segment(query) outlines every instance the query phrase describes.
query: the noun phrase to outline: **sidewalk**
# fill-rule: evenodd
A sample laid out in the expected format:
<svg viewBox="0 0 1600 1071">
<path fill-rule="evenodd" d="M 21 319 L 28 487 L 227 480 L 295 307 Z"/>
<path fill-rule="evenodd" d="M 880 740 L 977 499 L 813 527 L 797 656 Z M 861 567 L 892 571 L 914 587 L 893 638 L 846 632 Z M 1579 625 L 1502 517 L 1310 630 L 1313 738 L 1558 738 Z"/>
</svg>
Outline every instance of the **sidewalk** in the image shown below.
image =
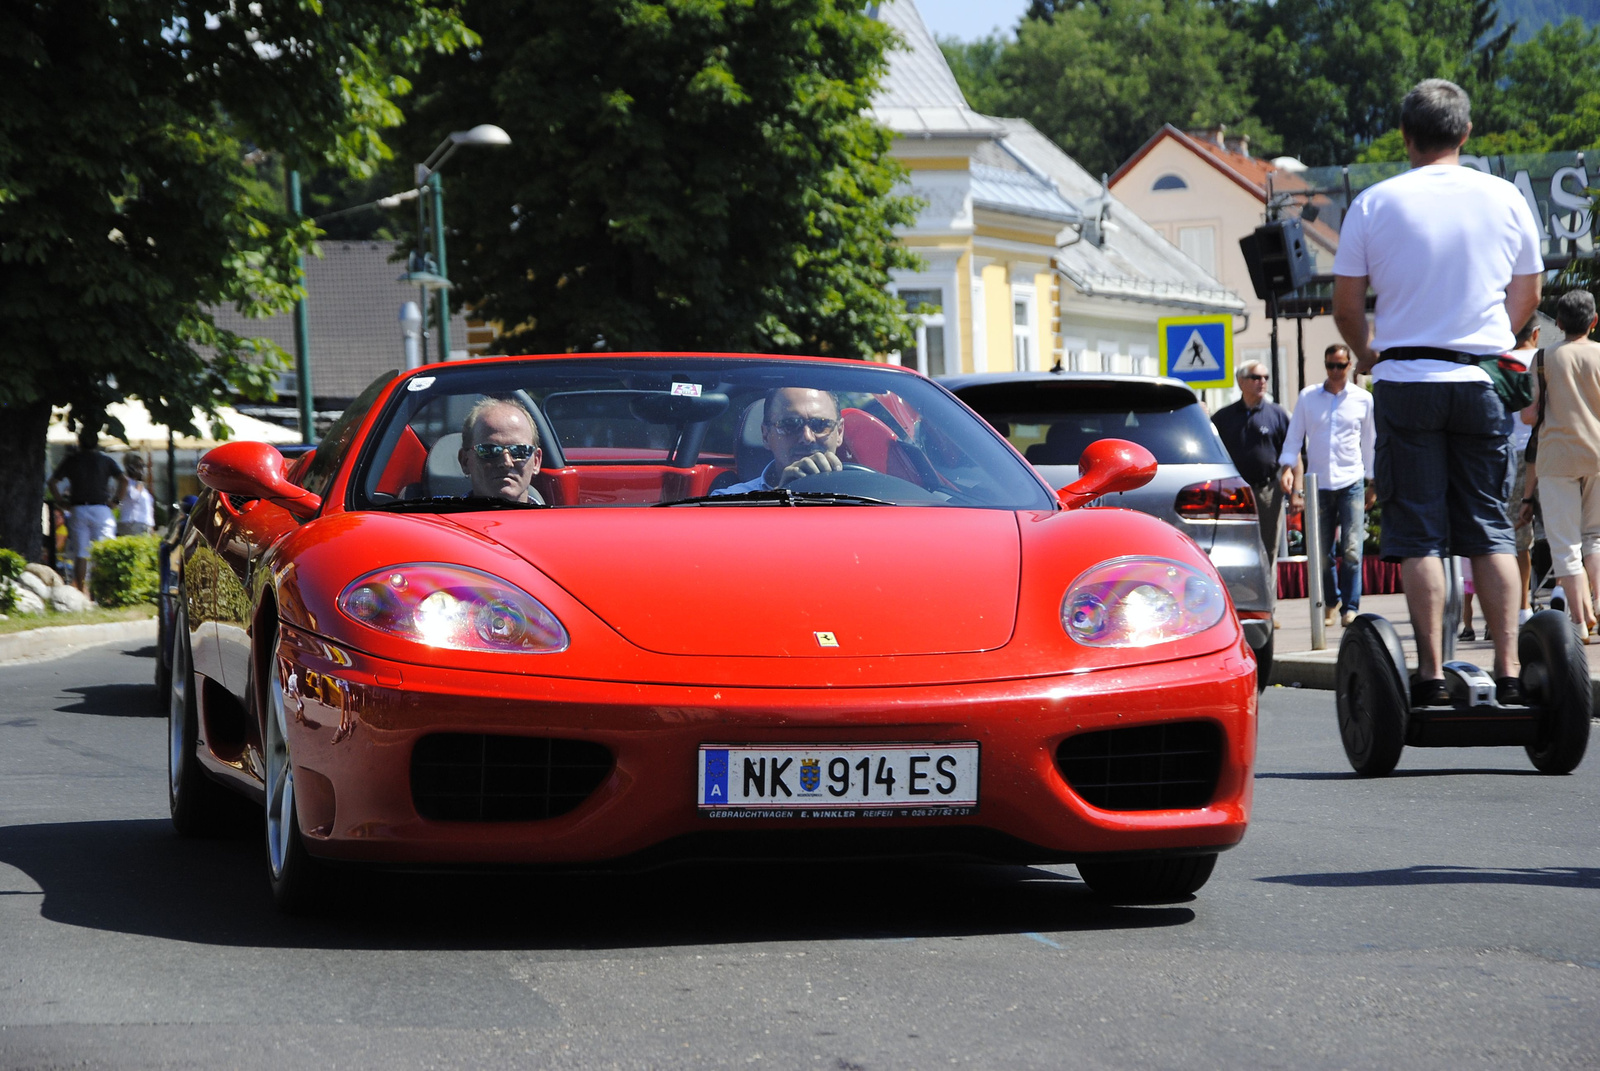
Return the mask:
<svg viewBox="0 0 1600 1071">
<path fill-rule="evenodd" d="M 1337 624 L 1325 630 L 1326 650 L 1311 651 L 1311 625 L 1308 599 L 1280 599 L 1276 612 L 1279 628 L 1276 634 L 1272 684 L 1332 690 L 1334 686 L 1334 669 L 1343 628 Z M 1361 613 L 1376 613 L 1391 621 L 1400 637 L 1410 667 L 1415 667 L 1415 646 L 1404 594 L 1364 595 L 1361 600 Z M 1475 609 L 1474 625 L 1480 638 L 1473 642 L 1456 642 L 1456 658 L 1488 668 L 1493 664 L 1493 644 L 1483 639 L 1482 614 Z M 1600 712 L 1600 643 L 1584 647 L 1596 693 L 1596 709 Z"/>
<path fill-rule="evenodd" d="M 31 662 L 47 661 L 68 656 L 86 647 L 131 640 L 148 640 L 153 643 L 157 640 L 159 626 L 155 617 L 143 619 L 102 623 L 44 627 L 0 635 L 0 666 Z"/>
</svg>

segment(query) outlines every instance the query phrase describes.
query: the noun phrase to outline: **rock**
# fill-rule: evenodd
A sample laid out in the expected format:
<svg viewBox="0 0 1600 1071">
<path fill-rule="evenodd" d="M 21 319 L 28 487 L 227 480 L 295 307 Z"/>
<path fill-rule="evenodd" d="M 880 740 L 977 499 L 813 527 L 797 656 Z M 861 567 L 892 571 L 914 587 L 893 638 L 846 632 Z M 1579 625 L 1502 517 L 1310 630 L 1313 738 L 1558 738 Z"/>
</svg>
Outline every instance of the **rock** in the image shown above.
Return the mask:
<svg viewBox="0 0 1600 1071">
<path fill-rule="evenodd" d="M 18 588 L 17 594 L 16 613 L 26 615 L 36 615 L 46 613 L 46 604 L 39 596 L 27 588 Z"/>
<path fill-rule="evenodd" d="M 57 587 L 62 586 L 66 583 L 59 573 L 42 563 L 29 563 L 26 567 L 26 573 L 37 578 L 47 587 Z"/>
<path fill-rule="evenodd" d="M 87 595 L 68 585 L 62 585 L 51 590 L 50 595 L 50 604 L 57 612 L 75 612 L 88 610 L 93 608 L 93 604 Z"/>
<path fill-rule="evenodd" d="M 24 572 L 18 579 L 18 584 L 24 589 L 30 591 L 40 599 L 45 601 L 49 600 L 52 588 L 48 583 L 32 572 Z"/>
</svg>

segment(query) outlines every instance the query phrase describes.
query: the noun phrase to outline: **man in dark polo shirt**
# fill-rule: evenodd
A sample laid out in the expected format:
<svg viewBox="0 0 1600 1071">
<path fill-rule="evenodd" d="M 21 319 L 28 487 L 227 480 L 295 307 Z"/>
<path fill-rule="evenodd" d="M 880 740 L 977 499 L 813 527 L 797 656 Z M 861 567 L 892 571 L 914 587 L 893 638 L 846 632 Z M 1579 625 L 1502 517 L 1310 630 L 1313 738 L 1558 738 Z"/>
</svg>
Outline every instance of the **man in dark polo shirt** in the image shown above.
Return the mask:
<svg viewBox="0 0 1600 1071">
<path fill-rule="evenodd" d="M 98 449 L 98 425 L 83 424 L 79 433 L 79 449 L 65 457 L 48 479 L 49 487 L 58 498 L 67 498 L 70 503 L 67 519 L 70 553 L 74 563 L 73 585 L 87 595 L 90 548 L 92 543 L 115 537 L 116 519 L 113 511 L 127 493 L 128 483 L 125 475 L 113 459 Z M 69 490 L 63 493 L 63 480 Z"/>
<path fill-rule="evenodd" d="M 1236 377 L 1242 396 L 1240 400 L 1221 409 L 1212 418 L 1227 450 L 1241 476 L 1252 488 L 1256 497 L 1262 542 L 1265 550 L 1269 576 L 1276 578 L 1276 556 L 1286 494 L 1279 480 L 1277 458 L 1286 438 L 1291 417 L 1285 410 L 1265 397 L 1269 377 L 1265 365 L 1258 361 L 1248 361 L 1237 370 Z"/>
</svg>

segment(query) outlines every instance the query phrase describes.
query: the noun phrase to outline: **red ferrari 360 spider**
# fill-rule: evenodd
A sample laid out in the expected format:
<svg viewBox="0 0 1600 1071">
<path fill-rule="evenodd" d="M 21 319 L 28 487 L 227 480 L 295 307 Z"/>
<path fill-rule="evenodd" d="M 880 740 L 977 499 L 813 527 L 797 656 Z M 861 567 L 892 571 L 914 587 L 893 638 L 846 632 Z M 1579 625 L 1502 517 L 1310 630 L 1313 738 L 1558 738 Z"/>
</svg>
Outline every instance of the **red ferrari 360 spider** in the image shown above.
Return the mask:
<svg viewBox="0 0 1600 1071">
<path fill-rule="evenodd" d="M 1141 513 L 1082 505 L 1149 480 L 1156 466 L 1140 446 L 1104 439 L 1085 452 L 1081 480 L 1056 494 L 1000 436 L 940 386 L 896 367 L 824 359 L 672 354 L 599 354 L 477 360 L 382 376 L 345 411 L 314 452 L 290 463 L 265 443 L 227 443 L 201 460 L 202 493 L 178 552 L 170 701 L 170 792 L 173 823 L 185 835 L 211 831 L 238 792 L 265 805 L 270 884 L 287 909 L 316 902 L 330 862 L 465 867 L 499 864 L 638 867 L 676 858 L 918 855 L 1016 862 L 1074 862 L 1090 887 L 1113 899 L 1174 899 L 1192 894 L 1247 828 L 1255 738 L 1255 662 L 1208 556 L 1176 529 Z"/>
</svg>

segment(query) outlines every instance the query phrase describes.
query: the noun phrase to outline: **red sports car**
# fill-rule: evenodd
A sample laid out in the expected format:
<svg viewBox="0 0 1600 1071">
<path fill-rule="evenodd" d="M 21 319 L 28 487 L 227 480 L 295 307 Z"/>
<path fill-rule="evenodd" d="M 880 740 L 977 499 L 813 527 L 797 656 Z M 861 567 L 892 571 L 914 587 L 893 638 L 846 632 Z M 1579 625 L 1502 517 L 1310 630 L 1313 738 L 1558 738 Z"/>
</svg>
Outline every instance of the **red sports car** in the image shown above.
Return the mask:
<svg viewBox="0 0 1600 1071">
<path fill-rule="evenodd" d="M 180 833 L 210 832 L 240 793 L 265 805 L 270 881 L 280 904 L 294 910 L 319 900 L 329 864 L 639 866 L 682 858 L 918 855 L 1028 863 L 1074 862 L 1090 887 L 1112 899 L 1176 899 L 1194 892 L 1247 827 L 1255 740 L 1255 661 L 1207 554 L 1174 528 L 1142 513 L 1082 505 L 1149 480 L 1156 465 L 1140 446 L 1106 439 L 1085 451 L 1082 479 L 1056 494 L 995 431 L 940 386 L 900 368 L 849 361 L 732 355 L 596 354 L 474 360 L 382 376 L 347 409 L 313 453 L 288 463 L 269 445 L 239 441 L 211 451 L 179 554 L 170 711 L 170 810 Z"/>
</svg>

